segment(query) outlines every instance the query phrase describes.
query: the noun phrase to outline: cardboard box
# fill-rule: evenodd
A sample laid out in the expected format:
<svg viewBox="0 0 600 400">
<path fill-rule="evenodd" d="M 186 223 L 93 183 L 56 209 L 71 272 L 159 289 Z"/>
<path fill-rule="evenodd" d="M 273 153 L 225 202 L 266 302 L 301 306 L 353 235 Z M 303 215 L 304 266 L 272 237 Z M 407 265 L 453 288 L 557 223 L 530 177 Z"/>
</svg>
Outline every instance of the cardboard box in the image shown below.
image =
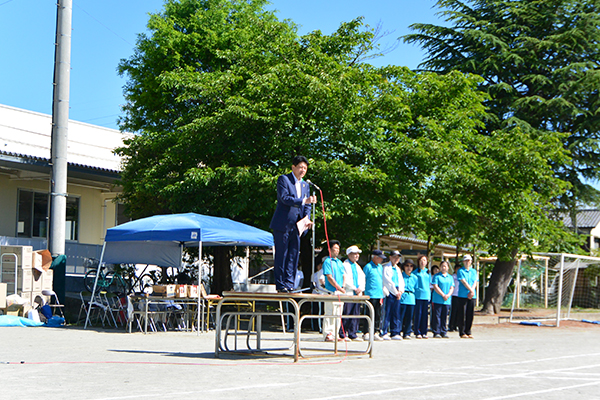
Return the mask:
<svg viewBox="0 0 600 400">
<path fill-rule="evenodd" d="M 41 292 L 42 290 L 42 285 L 43 273 L 36 269 L 32 269 L 32 287 L 31 291 L 36 292 Z"/>
<path fill-rule="evenodd" d="M 2 275 L 2 282 L 7 284 L 7 294 L 13 294 L 19 291 L 29 292 L 33 290 L 33 270 L 30 268 L 17 268 L 16 289 L 15 286 L 15 269 L 3 270 Z M 14 268 L 14 263 L 12 263 L 13 267 Z"/>
<path fill-rule="evenodd" d="M 44 296 L 41 292 L 34 291 L 29 293 L 29 302 L 32 306 L 35 302 L 41 305 L 48 303 L 50 299 L 49 298 L 48 296 Z"/>
<path fill-rule="evenodd" d="M 53 290 L 53 276 L 54 270 L 50 269 L 49 269 L 42 274 L 42 289 L 40 290 Z"/>
<path fill-rule="evenodd" d="M 176 285 L 154 285 L 153 288 L 153 295 L 165 297 L 175 297 Z"/>
<path fill-rule="evenodd" d="M 34 252 L 32 255 L 32 267 L 37 270 L 39 271 L 41 270 L 42 260 L 42 256 L 40 253 Z"/>
<path fill-rule="evenodd" d="M 187 285 L 187 297 L 190 298 L 198 298 L 198 286 L 196 285 Z"/>
<path fill-rule="evenodd" d="M 13 304 L 4 309 L 6 310 L 5 314 L 8 315 L 19 316 L 23 316 L 23 313 L 24 305 L 18 304 Z"/>
<path fill-rule="evenodd" d="M 12 253 L 17 255 L 18 265 L 19 267 L 32 268 L 32 261 L 33 253 L 32 246 L 0 246 L 0 255 L 3 255 L 7 253 Z M 14 262 L 14 258 L 12 256 L 4 258 L 2 258 L 3 262 L 8 261 Z"/>
<path fill-rule="evenodd" d="M 5 283 L 0 283 L 0 309 L 6 308 L 6 304 L 7 288 L 7 284 Z"/>
<path fill-rule="evenodd" d="M 47 250 L 41 250 L 33 252 L 32 257 L 32 267 L 37 270 L 41 272 L 49 270 L 52 263 L 52 257 L 50 252 L 46 249 Z"/>
<path fill-rule="evenodd" d="M 177 298 L 186 298 L 188 292 L 187 285 L 176 285 L 175 296 Z"/>
<path fill-rule="evenodd" d="M 41 292 L 20 292 L 19 295 L 31 305 L 35 303 L 37 303 L 41 305 L 45 304 L 49 301 L 49 297 L 48 296 L 44 296 Z"/>
</svg>

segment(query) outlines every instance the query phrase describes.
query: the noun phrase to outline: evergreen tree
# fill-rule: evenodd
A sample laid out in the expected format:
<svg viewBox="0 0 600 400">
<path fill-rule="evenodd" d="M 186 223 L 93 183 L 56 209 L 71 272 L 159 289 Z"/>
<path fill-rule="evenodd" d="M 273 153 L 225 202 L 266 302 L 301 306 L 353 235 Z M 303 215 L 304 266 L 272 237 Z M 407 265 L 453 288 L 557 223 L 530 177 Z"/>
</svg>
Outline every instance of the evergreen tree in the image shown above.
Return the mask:
<svg viewBox="0 0 600 400">
<path fill-rule="evenodd" d="M 599 192 L 585 182 L 600 178 L 600 117 L 599 108 L 600 68 L 600 2 L 592 0 L 441 0 L 437 2 L 448 25 L 414 24 L 410 26 L 416 33 L 405 36 L 404 41 L 421 45 L 429 54 L 421 65 L 424 69 L 444 73 L 456 70 L 484 77 L 479 88 L 489 95 L 486 105 L 490 114 L 482 133 L 488 136 L 503 130 L 509 132 L 516 127 L 540 144 L 548 144 L 560 137 L 566 156 L 559 156 L 551 160 L 555 177 L 569 184 L 547 209 L 561 207 L 572 212 L 579 204 L 597 201 Z M 499 260 L 493 273 L 484 307 L 486 311 L 498 311 L 515 262 L 514 257 L 522 250 L 518 239 L 511 245 L 499 249 Z M 514 195 L 513 191 L 500 189 L 499 196 L 507 198 Z M 540 192 L 544 186 L 534 183 L 534 190 Z M 527 156 L 527 149 L 523 149 L 522 159 Z"/>
<path fill-rule="evenodd" d="M 517 126 L 527 131 L 536 130 L 541 140 L 548 131 L 566 133 L 563 144 L 571 158 L 571 162 L 557 163 L 554 169 L 558 177 L 570 183 L 571 187 L 560 200 L 568 209 L 580 202 L 596 201 L 598 192 L 585 181 L 600 179 L 600 97 L 600 0 L 482 0 L 472 1 L 442 0 L 437 3 L 450 26 L 438 26 L 430 24 L 414 24 L 410 27 L 418 32 L 405 36 L 404 41 L 420 44 L 429 54 L 421 65 L 424 69 L 445 73 L 452 70 L 476 74 L 485 78 L 479 88 L 491 95 L 486 103 L 490 113 L 485 129 L 486 133 Z"/>
</svg>

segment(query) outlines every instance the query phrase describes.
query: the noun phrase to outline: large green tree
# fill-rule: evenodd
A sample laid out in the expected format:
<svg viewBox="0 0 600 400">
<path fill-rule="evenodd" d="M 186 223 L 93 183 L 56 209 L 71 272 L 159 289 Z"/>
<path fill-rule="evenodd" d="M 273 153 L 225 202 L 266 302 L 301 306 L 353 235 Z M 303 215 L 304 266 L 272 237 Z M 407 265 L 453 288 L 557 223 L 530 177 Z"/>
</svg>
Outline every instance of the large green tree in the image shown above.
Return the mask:
<svg viewBox="0 0 600 400">
<path fill-rule="evenodd" d="M 550 143 L 559 137 L 568 158 L 560 155 L 550 159 L 555 177 L 568 183 L 567 190 L 556 191 L 557 203 L 548 204 L 548 208 L 560 206 L 572 211 L 581 202 L 595 201 L 598 193 L 585 180 L 597 180 L 600 163 L 600 122 L 598 89 L 600 82 L 599 60 L 600 40 L 600 2 L 587 0 L 480 0 L 474 1 L 440 0 L 437 4 L 448 25 L 414 24 L 410 27 L 417 32 L 406 36 L 405 41 L 420 44 L 429 54 L 421 66 L 428 70 L 444 73 L 456 70 L 483 76 L 480 89 L 490 95 L 486 103 L 490 114 L 482 133 L 489 136 L 502 130 L 515 132 L 514 127 L 531 138 L 529 143 Z M 485 311 L 498 310 L 514 264 L 514 254 L 523 249 L 519 239 L 505 251 L 501 250 L 484 306 Z M 495 185 L 498 201 L 509 202 L 513 193 Z M 533 191 L 541 194 L 548 186 L 531 181 Z M 524 153 L 512 161 L 524 160 L 529 151 L 524 148 Z M 515 214 L 519 208 L 508 207 L 505 212 Z M 512 237 L 525 236 L 516 231 Z M 521 182 L 518 187 L 528 186 Z"/>
<path fill-rule="evenodd" d="M 375 50 L 373 31 L 363 26 L 360 20 L 342 24 L 338 30 L 329 36 L 316 32 L 300 37 L 292 23 L 278 21 L 272 12 L 264 10 L 265 1 L 183 0 L 166 1 L 164 12 L 150 16 L 149 35 L 140 35 L 135 54 L 120 64 L 119 71 L 129 78 L 125 90 L 127 102 L 121 128 L 138 133 L 120 152 L 126 160 L 123 176 L 124 198 L 134 218 L 162 212 L 194 211 L 229 217 L 267 228 L 275 203 L 274 189 L 277 175 L 289 171 L 292 155 L 301 154 L 323 161 L 311 168 L 311 175 L 331 179 L 332 187 L 324 183 L 323 188 L 334 190 L 349 174 L 355 181 L 351 186 L 363 188 L 353 194 L 352 210 L 386 208 L 386 212 L 376 211 L 377 221 L 368 219 L 355 238 L 346 228 L 342 238 L 366 244 L 373 241 L 379 225 L 397 215 L 393 205 L 387 206 L 376 190 L 385 185 L 387 177 L 369 160 L 380 158 L 378 144 L 384 135 L 377 122 L 378 108 L 392 109 L 399 102 L 395 98 L 377 93 L 377 84 L 385 81 L 379 72 L 361 61 Z M 332 218 L 336 218 L 336 209 L 350 205 L 340 200 L 332 206 Z"/>
<path fill-rule="evenodd" d="M 531 191 L 532 175 L 541 178 L 535 183 L 554 195 L 554 181 L 547 179 L 547 160 L 558 160 L 551 145 L 529 146 L 530 134 L 520 130 L 510 139 L 501 133 L 482 137 L 486 95 L 476 90 L 481 78 L 456 72 L 443 75 L 427 72 L 415 73 L 401 66 L 374 67 L 365 61 L 378 52 L 376 31 L 362 24 L 361 18 L 343 24 L 329 36 L 316 31 L 300 37 L 291 21 L 281 21 L 264 9 L 264 0 L 168 0 L 162 13 L 151 15 L 148 34 L 140 35 L 134 55 L 120 63 L 119 71 L 129 79 L 125 87 L 126 105 L 121 128 L 137 133 L 119 152 L 124 158 L 122 198 L 134 218 L 160 213 L 193 211 L 232 218 L 267 229 L 276 203 L 275 184 L 278 175 L 289 171 L 291 157 L 301 153 L 312 159 L 308 177 L 322 186 L 329 237 L 341 240 L 346 245 L 372 246 L 379 233 L 426 233 L 437 238 L 486 239 L 477 229 L 483 225 L 500 227 L 503 221 L 512 228 L 505 234 L 526 231 L 533 235 L 542 205 L 549 196 L 529 194 L 509 204 L 530 219 L 530 225 L 513 226 L 502 218 L 499 202 L 487 197 L 486 185 L 499 182 L 496 175 L 505 177 L 504 186 Z M 516 159 L 521 147 L 531 148 L 526 161 Z M 324 239 L 323 224 L 318 224 L 317 241 Z M 482 219 L 484 215 L 494 219 L 496 225 Z M 518 176 L 527 184 L 515 185 Z M 324 218 L 319 205 L 317 220 Z M 505 160 L 516 160 L 514 165 L 505 165 Z"/>
<path fill-rule="evenodd" d="M 123 177 L 123 197 L 133 217 L 139 217 L 164 212 L 194 211 L 233 218 L 267 228 L 275 205 L 275 181 L 278 174 L 289 171 L 291 156 L 300 153 L 315 159 L 308 174 L 323 186 L 332 237 L 365 246 L 372 245 L 383 224 L 396 230 L 415 222 L 418 179 L 425 175 L 414 172 L 420 167 L 410 157 L 421 150 L 413 141 L 437 122 L 439 136 L 448 125 L 449 115 L 467 125 L 481 116 L 470 108 L 461 108 L 459 104 L 481 104 L 470 78 L 438 77 L 434 74 L 416 75 L 403 67 L 376 68 L 363 61 L 377 52 L 375 31 L 363 25 L 361 19 L 341 24 L 338 30 L 328 36 L 316 31 L 300 37 L 292 21 L 278 21 L 273 13 L 264 10 L 265 1 L 209 0 L 169 0 L 161 13 L 152 15 L 148 25 L 149 33 L 140 35 L 134 55 L 120 63 L 119 71 L 129 78 L 124 90 L 127 102 L 121 128 L 137 133 L 119 153 L 125 158 Z M 462 96 L 440 98 L 416 91 L 421 80 L 429 80 L 454 90 Z M 438 113 L 427 116 L 427 123 L 418 120 L 428 107 L 428 100 Z M 422 110 L 411 111 L 410 102 L 418 102 Z"/>
</svg>

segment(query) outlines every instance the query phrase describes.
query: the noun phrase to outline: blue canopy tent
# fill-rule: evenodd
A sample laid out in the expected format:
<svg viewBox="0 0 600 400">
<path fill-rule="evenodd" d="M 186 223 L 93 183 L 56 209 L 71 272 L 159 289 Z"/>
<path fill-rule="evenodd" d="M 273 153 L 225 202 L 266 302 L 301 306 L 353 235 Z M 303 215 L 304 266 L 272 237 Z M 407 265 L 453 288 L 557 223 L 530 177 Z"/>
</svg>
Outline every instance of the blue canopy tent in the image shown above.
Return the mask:
<svg viewBox="0 0 600 400">
<path fill-rule="evenodd" d="M 152 264 L 160 266 L 181 266 L 183 246 L 199 246 L 199 258 L 202 259 L 202 246 L 259 246 L 272 247 L 274 243 L 272 234 L 254 227 L 228 219 L 191 213 L 183 214 L 158 215 L 129 222 L 116 226 L 107 230 L 100 262 L 100 266 L 104 263 L 139 263 Z M 96 290 L 98 275 L 91 295 L 93 300 Z M 89 321 L 89 308 L 85 325 L 86 329 Z"/>
</svg>

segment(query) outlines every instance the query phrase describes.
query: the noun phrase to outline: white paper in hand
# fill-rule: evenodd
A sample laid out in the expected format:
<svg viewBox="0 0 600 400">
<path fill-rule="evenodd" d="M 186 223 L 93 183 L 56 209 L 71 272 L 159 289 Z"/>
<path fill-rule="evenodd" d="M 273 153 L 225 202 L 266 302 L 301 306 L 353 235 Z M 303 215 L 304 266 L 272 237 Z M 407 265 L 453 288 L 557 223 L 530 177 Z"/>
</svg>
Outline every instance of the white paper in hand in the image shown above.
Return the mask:
<svg viewBox="0 0 600 400">
<path fill-rule="evenodd" d="M 300 234 L 301 235 L 306 231 L 311 223 L 310 218 L 309 220 L 308 216 L 306 216 L 297 222 L 297 227 Z"/>
</svg>

